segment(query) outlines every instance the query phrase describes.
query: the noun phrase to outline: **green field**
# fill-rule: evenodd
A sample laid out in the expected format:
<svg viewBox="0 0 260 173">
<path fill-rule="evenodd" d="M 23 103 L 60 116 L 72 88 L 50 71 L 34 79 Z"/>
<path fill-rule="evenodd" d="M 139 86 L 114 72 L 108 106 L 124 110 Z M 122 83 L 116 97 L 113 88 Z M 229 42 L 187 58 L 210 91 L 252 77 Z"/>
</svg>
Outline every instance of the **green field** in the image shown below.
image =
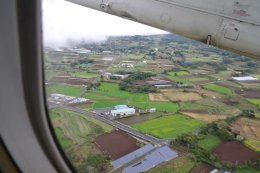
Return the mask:
<svg viewBox="0 0 260 173">
<path fill-rule="evenodd" d="M 118 104 L 127 104 L 133 106 L 134 106 L 145 109 L 146 108 L 156 108 L 157 110 L 158 111 L 175 112 L 179 109 L 178 104 L 170 102 L 153 102 L 149 100 L 149 97 L 147 93 L 133 93 L 126 91 L 124 91 L 120 90 L 118 84 L 111 83 L 107 83 L 103 82 L 100 87 L 99 87 L 95 90 L 90 91 L 86 93 L 85 97 L 90 99 L 95 102 L 92 104 L 92 108 L 101 108 L 110 107 L 114 106 Z"/>
<path fill-rule="evenodd" d="M 244 142 L 245 145 L 253 150 L 257 152 L 260 152 L 260 140 L 258 139 L 246 139 Z"/>
<path fill-rule="evenodd" d="M 176 72 L 168 72 L 167 75 L 168 73 L 167 77 L 172 80 L 177 82 L 181 82 L 185 84 L 186 83 L 190 83 L 189 79 L 186 79 L 180 76 L 188 75 L 190 73 L 187 71 L 178 71 Z"/>
<path fill-rule="evenodd" d="M 218 146 L 221 142 L 221 140 L 216 136 L 211 135 L 207 135 L 207 136 L 198 142 L 198 145 L 208 151 L 211 151 Z"/>
<path fill-rule="evenodd" d="M 207 84 L 203 85 L 204 88 L 210 90 L 223 94 L 228 95 L 232 95 L 232 93 L 233 93 L 231 89 L 218 85 L 214 84 L 209 83 L 211 84 Z"/>
<path fill-rule="evenodd" d="M 75 72 L 77 73 L 73 73 L 72 76 L 76 77 L 87 78 L 91 78 L 96 77 L 99 75 L 97 73 L 87 72 Z"/>
<path fill-rule="evenodd" d="M 260 99 L 248 99 L 248 101 L 256 105 L 260 106 Z"/>
<path fill-rule="evenodd" d="M 143 133 L 152 135 L 161 138 L 175 138 L 182 134 L 187 133 L 189 133 L 196 130 L 201 127 L 207 124 L 203 122 L 195 119 L 190 118 L 180 114 L 176 114 L 176 115 L 167 116 L 151 120 L 138 124 L 136 124 L 132 125 L 132 127 L 142 132 Z"/>
<path fill-rule="evenodd" d="M 84 89 L 82 88 L 84 87 L 79 86 L 75 86 L 64 84 L 56 84 L 54 85 L 48 85 L 46 88 L 47 93 L 48 95 L 54 93 L 62 94 L 70 96 L 79 96 Z"/>
<path fill-rule="evenodd" d="M 216 114 L 229 115 L 233 115 L 234 113 L 235 108 L 234 108 L 230 106 L 226 105 L 223 103 L 217 100 L 213 99 L 204 99 L 194 102 L 181 102 L 180 105 L 180 109 L 184 111 L 187 110 L 204 110 L 209 114 Z"/>
<path fill-rule="evenodd" d="M 173 72 L 169 72 L 167 73 L 171 76 L 181 76 L 190 74 L 189 71 L 182 70 L 180 71 Z"/>
<path fill-rule="evenodd" d="M 256 118 L 260 118 L 260 112 L 256 113 L 255 114 Z"/>
<path fill-rule="evenodd" d="M 112 131 L 112 127 L 102 122 L 92 118 L 85 116 L 83 116 L 77 113 L 62 109 L 54 109 L 56 110 L 51 110 L 50 115 L 53 125 L 55 129 L 55 133 L 57 134 L 58 140 L 59 138 L 63 147 L 64 144 L 66 148 L 67 147 L 71 146 L 67 144 L 78 143 L 82 143 L 89 141 L 91 141 L 95 138 L 93 137 L 106 132 Z"/>
<path fill-rule="evenodd" d="M 101 154 L 97 151 L 95 144 L 94 146 L 93 140 L 98 136 L 104 133 L 112 131 L 113 129 L 112 127 L 102 122 L 95 119 L 72 112 L 67 110 L 61 109 L 55 109 L 50 111 L 50 115 L 51 121 L 53 125 L 55 133 L 60 143 L 66 154 L 72 163 L 79 172 L 87 172 L 89 171 L 85 164 L 89 156 L 93 155 L 97 155 Z"/>
<path fill-rule="evenodd" d="M 149 173 L 187 173 L 195 166 L 195 162 L 192 160 L 187 157 L 189 156 L 183 155 L 185 156 L 181 156 L 167 162 L 163 163 L 163 164 L 156 167 L 146 172 Z"/>
</svg>

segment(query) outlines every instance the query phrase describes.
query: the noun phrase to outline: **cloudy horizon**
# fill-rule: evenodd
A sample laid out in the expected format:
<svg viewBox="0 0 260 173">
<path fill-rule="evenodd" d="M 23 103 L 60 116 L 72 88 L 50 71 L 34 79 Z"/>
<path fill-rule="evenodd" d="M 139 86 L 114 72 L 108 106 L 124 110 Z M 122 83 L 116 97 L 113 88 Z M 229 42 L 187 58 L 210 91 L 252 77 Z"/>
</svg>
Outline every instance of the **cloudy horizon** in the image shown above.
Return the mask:
<svg viewBox="0 0 260 173">
<path fill-rule="evenodd" d="M 103 41 L 109 36 L 115 36 L 138 35 L 146 35 L 163 34 L 167 32 L 148 26 L 131 21 L 115 16 L 94 10 L 75 4 L 62 0 L 43 0 L 42 9 L 43 7 L 43 35 L 44 43 L 54 45 L 63 45 L 69 40 L 83 40 L 87 42 Z"/>
</svg>

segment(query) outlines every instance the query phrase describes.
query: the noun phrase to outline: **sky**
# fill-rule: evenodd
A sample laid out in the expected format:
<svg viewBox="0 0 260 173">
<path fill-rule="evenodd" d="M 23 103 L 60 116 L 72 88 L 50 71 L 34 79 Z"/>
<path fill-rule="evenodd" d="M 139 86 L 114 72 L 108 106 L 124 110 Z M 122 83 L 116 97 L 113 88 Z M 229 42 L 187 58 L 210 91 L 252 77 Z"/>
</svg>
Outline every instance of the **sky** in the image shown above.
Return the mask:
<svg viewBox="0 0 260 173">
<path fill-rule="evenodd" d="M 167 33 L 164 31 L 141 24 L 118 17 L 94 10 L 78 5 L 62 0 L 43 0 L 42 9 L 43 7 L 43 36 L 45 44 L 60 45 L 64 45 L 67 40 L 82 40 L 91 42 L 96 41 L 103 41 L 109 36 L 136 35 L 147 35 Z"/>
</svg>

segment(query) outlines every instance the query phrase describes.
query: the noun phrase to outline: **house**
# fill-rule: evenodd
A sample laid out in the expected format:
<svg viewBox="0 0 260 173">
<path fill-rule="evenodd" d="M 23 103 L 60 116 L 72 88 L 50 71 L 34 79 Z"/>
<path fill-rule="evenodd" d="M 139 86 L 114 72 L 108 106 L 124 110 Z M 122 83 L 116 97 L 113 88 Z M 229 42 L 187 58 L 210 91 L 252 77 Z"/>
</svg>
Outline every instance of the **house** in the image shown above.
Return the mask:
<svg viewBox="0 0 260 173">
<path fill-rule="evenodd" d="M 135 114 L 135 109 L 127 106 L 128 105 L 116 105 L 118 106 L 114 106 L 113 109 L 112 111 L 111 109 L 111 115 L 114 117 L 123 117 Z"/>
</svg>

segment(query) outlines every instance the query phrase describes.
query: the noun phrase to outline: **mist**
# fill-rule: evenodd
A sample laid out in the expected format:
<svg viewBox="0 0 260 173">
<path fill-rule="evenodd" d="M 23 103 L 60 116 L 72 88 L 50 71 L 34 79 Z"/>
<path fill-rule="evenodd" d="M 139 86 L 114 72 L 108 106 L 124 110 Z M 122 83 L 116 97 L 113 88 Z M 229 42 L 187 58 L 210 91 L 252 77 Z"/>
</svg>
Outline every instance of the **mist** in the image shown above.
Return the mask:
<svg viewBox="0 0 260 173">
<path fill-rule="evenodd" d="M 106 40 L 108 36 L 115 36 L 138 35 L 145 35 L 162 34 L 167 32 L 148 26 L 131 21 L 118 17 L 94 10 L 78 5 L 62 0 L 43 0 L 42 9 L 43 7 L 43 39 L 45 45 L 60 46 L 64 46 L 70 40 L 77 41 L 94 42 L 98 42 Z"/>
</svg>

